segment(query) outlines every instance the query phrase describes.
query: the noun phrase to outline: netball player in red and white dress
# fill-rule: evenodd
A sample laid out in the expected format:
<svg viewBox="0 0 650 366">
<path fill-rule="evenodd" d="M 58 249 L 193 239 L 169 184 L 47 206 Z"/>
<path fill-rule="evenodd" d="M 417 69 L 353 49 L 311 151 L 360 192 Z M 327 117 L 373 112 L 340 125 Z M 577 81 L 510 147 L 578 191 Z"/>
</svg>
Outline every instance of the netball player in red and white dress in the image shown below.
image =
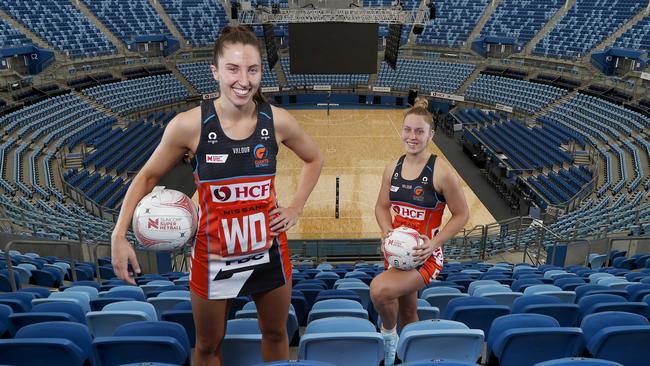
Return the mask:
<svg viewBox="0 0 650 366">
<path fill-rule="evenodd" d="M 317 182 L 324 161 L 318 147 L 286 110 L 270 106 L 260 94 L 262 66 L 259 42 L 252 30 L 242 26 L 223 28 L 214 46 L 213 76 L 220 85 L 220 97 L 214 100 L 204 100 L 201 106 L 180 114 L 168 124 L 160 144 L 149 160 L 134 179 L 126 195 L 112 238 L 112 258 L 114 270 L 119 278 L 135 283 L 127 271 L 128 261 L 132 264 L 135 271 L 140 272 L 134 251 L 125 236 L 136 205 L 142 197 L 152 190 L 158 180 L 187 154 L 191 155 L 199 202 L 200 222 L 192 257 L 190 279 L 191 299 L 196 331 L 196 344 L 193 365 L 221 365 L 221 344 L 224 336 L 230 298 L 250 294 L 256 303 L 262 336 L 262 356 L 265 361 L 289 359 L 286 323 L 291 296 L 291 269 L 286 231 L 295 225 L 306 201 Z M 288 147 L 305 163 L 292 202 L 287 206 L 279 206 L 275 191 L 274 182 L 279 142 Z"/>
<path fill-rule="evenodd" d="M 406 154 L 389 164 L 384 171 L 380 190 L 375 209 L 376 218 L 382 232 L 382 242 L 392 229 L 402 226 L 413 228 L 419 232 L 423 242 L 414 252 L 415 259 L 422 264 L 414 270 L 399 270 L 389 267 L 385 260 L 386 271 L 374 278 L 370 286 L 370 293 L 373 304 L 382 320 L 382 327 L 381 331 L 385 341 L 385 366 L 393 366 L 398 338 L 396 328 L 398 313 L 401 327 L 418 320 L 417 311 L 417 292 L 436 278 L 443 265 L 442 245 L 460 231 L 468 220 L 469 212 L 464 194 L 457 175 L 446 161 L 429 153 L 428 146 L 434 136 L 432 115 L 428 112 L 426 99 L 419 97 L 414 106 L 405 113 L 401 134 Z M 441 227 L 444 208 L 449 207 L 452 216 L 445 226 Z"/>
</svg>

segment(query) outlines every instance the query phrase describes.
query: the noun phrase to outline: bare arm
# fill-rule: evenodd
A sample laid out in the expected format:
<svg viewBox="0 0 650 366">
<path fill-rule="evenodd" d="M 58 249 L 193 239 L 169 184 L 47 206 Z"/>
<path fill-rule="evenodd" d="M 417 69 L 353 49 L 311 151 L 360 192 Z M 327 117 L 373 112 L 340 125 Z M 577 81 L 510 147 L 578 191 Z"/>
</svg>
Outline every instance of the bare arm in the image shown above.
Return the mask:
<svg viewBox="0 0 650 366">
<path fill-rule="evenodd" d="M 386 236 L 388 232 L 392 230 L 392 218 L 390 212 L 389 187 L 392 173 L 395 169 L 396 161 L 387 165 L 382 176 L 382 181 L 375 208 L 375 213 L 376 219 L 382 233 L 382 239 Z"/>
<path fill-rule="evenodd" d="M 448 207 L 452 216 L 445 226 L 441 230 L 432 240 L 436 247 L 440 247 L 462 230 L 469 218 L 469 210 L 461 184 L 457 174 L 446 161 L 439 158 L 436 163 L 435 169 L 434 184 L 438 191 L 444 195 Z"/>
<path fill-rule="evenodd" d="M 276 215 L 270 223 L 270 229 L 275 232 L 287 231 L 291 226 L 296 224 L 298 217 L 301 213 L 308 198 L 315 186 L 320 175 L 324 160 L 321 152 L 318 146 L 314 141 L 301 127 L 295 119 L 290 113 L 283 109 L 273 107 L 273 112 L 277 136 L 280 141 L 291 150 L 304 162 L 297 188 L 292 201 L 286 209 L 278 208 L 269 214 Z"/>
<path fill-rule="evenodd" d="M 131 245 L 126 239 L 126 234 L 131 223 L 135 207 L 142 198 L 152 190 L 161 177 L 177 164 L 188 150 L 193 137 L 190 123 L 187 119 L 187 113 L 177 115 L 167 126 L 160 143 L 147 162 L 134 178 L 126 194 L 122 204 L 119 216 L 111 237 L 111 246 L 113 267 L 118 278 L 134 283 L 128 276 L 128 262 L 131 262 L 136 273 L 140 272 L 140 268 Z M 195 137 L 199 136 L 194 132 Z"/>
</svg>

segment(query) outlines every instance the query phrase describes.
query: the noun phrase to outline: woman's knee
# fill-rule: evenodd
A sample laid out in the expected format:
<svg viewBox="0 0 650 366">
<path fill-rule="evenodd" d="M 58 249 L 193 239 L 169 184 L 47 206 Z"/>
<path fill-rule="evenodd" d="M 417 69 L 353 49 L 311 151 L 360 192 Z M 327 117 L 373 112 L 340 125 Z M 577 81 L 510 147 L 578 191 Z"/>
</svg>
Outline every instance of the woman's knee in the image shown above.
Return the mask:
<svg viewBox="0 0 650 366">
<path fill-rule="evenodd" d="M 280 343 L 286 341 L 288 338 L 286 326 L 286 322 L 280 326 L 272 326 L 262 327 L 261 332 L 262 330 L 262 335 L 264 339 L 274 343 Z"/>
<path fill-rule="evenodd" d="M 199 337 L 197 334 L 195 348 L 196 352 L 206 355 L 217 355 L 221 353 L 221 347 L 223 338 Z"/>
<path fill-rule="evenodd" d="M 385 281 L 373 281 L 370 286 L 370 295 L 373 302 L 380 302 L 392 300 L 396 298 L 396 296 L 394 293 L 394 289 Z"/>
</svg>

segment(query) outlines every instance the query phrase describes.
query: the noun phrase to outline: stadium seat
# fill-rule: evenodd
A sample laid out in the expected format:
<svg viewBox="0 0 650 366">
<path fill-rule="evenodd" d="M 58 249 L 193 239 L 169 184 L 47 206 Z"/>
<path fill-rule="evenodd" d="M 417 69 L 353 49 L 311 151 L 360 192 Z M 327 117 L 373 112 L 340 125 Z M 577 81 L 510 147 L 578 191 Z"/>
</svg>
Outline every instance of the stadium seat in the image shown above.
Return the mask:
<svg viewBox="0 0 650 366">
<path fill-rule="evenodd" d="M 617 362 L 627 366 L 635 366 L 646 365 L 650 356 L 650 350 L 647 346 L 650 339 L 650 324 L 644 316 L 625 312 L 610 311 L 591 314 L 584 317 L 581 324 L 588 352 L 594 357 Z"/>
<path fill-rule="evenodd" d="M 146 321 L 126 324 L 119 326 L 115 331 L 113 336 L 97 338 L 93 341 L 93 347 L 101 365 L 114 366 L 140 362 L 156 362 L 180 365 L 189 365 L 189 341 L 183 327 L 176 323 L 160 321 Z"/>
<path fill-rule="evenodd" d="M 474 363 L 481 357 L 484 338 L 483 331 L 476 329 L 470 329 L 464 323 L 446 320 L 427 320 L 409 324 L 402 329 L 397 349 L 398 358 L 404 362 L 428 359 L 448 359 L 459 360 Z"/>
<path fill-rule="evenodd" d="M 581 298 L 578 303 L 583 318 L 588 315 L 594 313 L 606 311 L 620 311 L 634 313 L 642 315 L 646 313 L 649 304 L 642 302 L 628 302 L 624 297 L 610 294 L 595 294 L 593 295 L 588 295 Z"/>
<path fill-rule="evenodd" d="M 152 321 L 157 320 L 157 315 L 155 309 L 151 304 L 139 301 L 121 301 L 107 304 L 102 311 L 91 311 L 86 314 L 86 322 L 91 333 L 95 338 L 98 337 L 112 336 L 115 330 L 120 326 L 124 324 L 140 321 Z"/>
<path fill-rule="evenodd" d="M 241 319 L 234 319 L 228 320 L 226 334 L 222 343 L 222 355 L 224 365 L 242 366 L 254 364 L 262 362 L 261 347 L 261 341 L 262 337 L 257 319 L 249 318 L 243 318 Z"/>
<path fill-rule="evenodd" d="M 348 366 L 364 364 L 377 366 L 383 359 L 383 352 L 384 342 L 382 337 L 376 330 L 373 324 L 367 320 L 357 318 L 341 317 L 335 317 L 316 320 L 308 324 L 303 335 L 300 340 L 299 349 L 299 359 L 329 362 L 341 366 Z M 337 352 L 332 352 L 333 348 Z"/>
<path fill-rule="evenodd" d="M 194 348 L 195 344 L 196 333 L 193 315 L 191 310 L 185 310 L 172 309 L 163 312 L 161 316 L 161 320 L 166 321 L 177 323 L 181 325 L 185 330 L 187 334 L 190 344 L 190 348 Z"/>
<path fill-rule="evenodd" d="M 499 361 L 499 365 L 506 366 L 515 365 L 520 366 L 533 365 L 539 362 L 558 358 L 576 356 L 582 349 L 582 332 L 579 328 L 561 327 L 555 319 L 548 316 L 537 314 L 514 314 L 496 318 L 492 324 L 488 338 L 488 349 Z"/>
<path fill-rule="evenodd" d="M 28 325 L 17 331 L 15 338 L 0 340 L 0 359 L 4 363 L 21 366 L 46 364 L 51 365 L 74 365 L 94 364 L 93 355 L 90 346 L 92 340 L 86 327 L 78 323 L 58 322 L 51 322 Z"/>
<path fill-rule="evenodd" d="M 317 301 L 312 308 L 308 315 L 307 323 L 319 319 L 338 316 L 358 317 L 364 319 L 368 319 L 368 313 L 359 302 L 353 300 L 343 299 L 330 299 L 326 300 Z"/>
<path fill-rule="evenodd" d="M 5 336 L 10 334 L 14 334 L 13 329 L 9 321 L 9 317 L 13 312 L 12 308 L 8 305 L 4 304 L 0 304 L 0 339 L 5 338 Z"/>
<path fill-rule="evenodd" d="M 534 365 L 535 366 L 624 366 L 619 363 L 605 360 L 586 358 L 572 357 L 570 358 L 564 358 L 560 359 L 541 362 Z"/>
<path fill-rule="evenodd" d="M 561 327 L 572 327 L 576 325 L 580 316 L 580 310 L 578 304 L 567 304 L 563 303 L 557 297 L 545 295 L 530 295 L 528 296 L 523 296 L 515 300 L 511 310 L 512 314 L 523 313 L 532 313 L 546 315 L 552 317 L 557 320 Z"/>
<path fill-rule="evenodd" d="M 486 336 L 489 336 L 489 331 L 493 320 L 503 315 L 510 314 L 510 307 L 503 305 L 497 305 L 496 301 L 488 298 L 471 296 L 458 298 L 451 300 L 448 305 L 445 314 L 445 319 L 457 321 L 466 324 L 469 328 L 482 330 Z"/>
<path fill-rule="evenodd" d="M 440 310 L 441 315 L 445 314 L 448 305 L 451 300 L 458 298 L 467 297 L 470 295 L 462 293 L 457 289 L 453 289 L 446 287 L 433 287 L 423 290 L 422 296 L 431 306 L 436 307 Z"/>
<path fill-rule="evenodd" d="M 562 289 L 556 286 L 552 285 L 544 285 L 535 285 L 528 287 L 524 290 L 524 296 L 529 295 L 548 295 L 558 297 L 562 302 L 567 303 L 574 303 L 577 294 L 573 291 L 562 291 Z"/>
</svg>

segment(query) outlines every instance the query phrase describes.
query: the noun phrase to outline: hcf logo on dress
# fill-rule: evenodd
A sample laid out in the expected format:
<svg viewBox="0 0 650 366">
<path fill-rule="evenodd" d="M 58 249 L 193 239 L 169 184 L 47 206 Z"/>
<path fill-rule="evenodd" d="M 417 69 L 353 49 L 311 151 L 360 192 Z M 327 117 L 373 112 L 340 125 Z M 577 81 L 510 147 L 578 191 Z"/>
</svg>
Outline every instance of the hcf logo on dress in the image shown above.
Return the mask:
<svg viewBox="0 0 650 366">
<path fill-rule="evenodd" d="M 210 190 L 213 202 L 220 203 L 226 203 L 238 201 L 247 201 L 267 199 L 270 195 L 271 179 L 255 182 L 249 182 L 226 185 L 211 185 Z"/>
</svg>

